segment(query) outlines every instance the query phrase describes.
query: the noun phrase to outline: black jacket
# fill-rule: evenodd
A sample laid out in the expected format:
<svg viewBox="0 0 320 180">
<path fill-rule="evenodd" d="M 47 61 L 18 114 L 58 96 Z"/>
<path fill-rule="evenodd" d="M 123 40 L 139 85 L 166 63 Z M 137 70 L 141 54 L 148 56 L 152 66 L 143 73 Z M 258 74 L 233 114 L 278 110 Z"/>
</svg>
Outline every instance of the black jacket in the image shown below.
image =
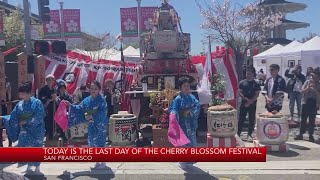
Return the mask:
<svg viewBox="0 0 320 180">
<path fill-rule="evenodd" d="M 278 92 L 285 92 L 286 84 L 285 80 L 279 75 L 277 75 L 277 76 L 274 80 L 273 90 L 272 92 L 272 96 L 273 96 Z M 269 86 L 269 81 L 273 80 L 271 76 L 270 78 L 268 78 L 266 82 L 263 90 L 267 92 L 267 93 L 269 92 L 269 88 L 272 88 L 270 87 Z"/>
</svg>

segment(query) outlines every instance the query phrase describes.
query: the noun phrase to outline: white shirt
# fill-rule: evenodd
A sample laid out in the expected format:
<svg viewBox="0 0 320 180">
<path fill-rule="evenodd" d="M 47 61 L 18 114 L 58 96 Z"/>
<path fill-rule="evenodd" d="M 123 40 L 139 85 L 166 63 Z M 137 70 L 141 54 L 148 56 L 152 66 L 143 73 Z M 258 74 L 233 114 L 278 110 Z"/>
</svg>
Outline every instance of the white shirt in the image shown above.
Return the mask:
<svg viewBox="0 0 320 180">
<path fill-rule="evenodd" d="M 272 94 L 274 85 L 274 78 L 271 78 L 268 83 L 268 97 L 271 98 L 272 98 Z"/>
<path fill-rule="evenodd" d="M 294 84 L 293 91 L 296 92 L 301 92 L 302 86 L 303 85 L 301 81 L 298 79 L 296 79 L 296 83 Z"/>
</svg>

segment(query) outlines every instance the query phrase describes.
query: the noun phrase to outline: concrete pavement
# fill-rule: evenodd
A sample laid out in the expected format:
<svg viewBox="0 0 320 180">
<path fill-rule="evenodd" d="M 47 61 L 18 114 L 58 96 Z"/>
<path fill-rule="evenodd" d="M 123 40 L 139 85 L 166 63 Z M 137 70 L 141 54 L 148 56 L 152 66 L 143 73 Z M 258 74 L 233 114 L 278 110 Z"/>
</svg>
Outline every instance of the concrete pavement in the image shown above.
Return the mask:
<svg viewBox="0 0 320 180">
<path fill-rule="evenodd" d="M 291 146 L 291 150 L 286 153 L 268 153 L 267 158 L 267 162 L 261 163 L 215 163 L 203 162 L 195 164 L 195 167 L 184 171 L 177 166 L 177 163 L 125 163 L 121 162 L 117 163 L 107 163 L 109 169 L 97 171 L 91 171 L 90 167 L 92 167 L 95 163 L 42 163 L 41 170 L 45 176 L 40 178 L 41 179 L 126 179 L 198 179 L 237 179 L 241 180 L 270 179 L 319 179 L 320 175 L 320 145 L 305 141 L 290 141 L 288 142 Z M 1 166 L 4 172 L 9 172 L 18 175 L 24 175 L 25 165 L 24 166 L 16 164 L 2 164 Z M 253 146 L 252 143 L 245 143 L 247 147 Z M 30 177 L 33 179 L 39 179 L 39 178 Z"/>
<path fill-rule="evenodd" d="M 267 162 L 263 163 L 206 163 L 204 162 L 195 164 L 194 168 L 191 168 L 186 171 L 181 170 L 176 163 L 108 163 L 109 169 L 98 171 L 91 171 L 90 168 L 95 163 L 42 163 L 41 170 L 44 174 L 44 177 L 30 177 L 30 179 L 138 179 L 193 179 L 234 180 L 244 180 L 275 179 L 288 180 L 286 179 L 320 180 L 320 151 L 319 132 L 316 132 L 316 143 L 312 143 L 307 141 L 294 141 L 293 138 L 298 129 L 291 129 L 288 142 L 291 146 L 290 152 L 284 153 L 267 153 Z M 19 175 L 24 175 L 24 171 L 26 167 L 16 164 L 1 164 L 0 180 L 4 171 Z M 257 112 L 265 112 L 263 99 L 260 97 L 258 101 Z M 283 114 L 289 115 L 287 97 L 284 102 Z M 250 147 L 254 144 L 246 142 L 246 147 Z M 205 144 L 198 144 L 201 146 L 205 146 Z M 305 140 L 309 139 L 306 135 Z"/>
</svg>

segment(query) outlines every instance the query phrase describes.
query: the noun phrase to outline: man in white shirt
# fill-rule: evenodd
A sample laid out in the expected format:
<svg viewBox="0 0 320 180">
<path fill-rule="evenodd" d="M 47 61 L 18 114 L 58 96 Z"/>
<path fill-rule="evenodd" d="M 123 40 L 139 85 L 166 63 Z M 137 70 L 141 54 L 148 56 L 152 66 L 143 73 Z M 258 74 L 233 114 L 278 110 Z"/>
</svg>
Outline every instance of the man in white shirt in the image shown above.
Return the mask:
<svg viewBox="0 0 320 180">
<path fill-rule="evenodd" d="M 276 64 L 271 64 L 269 69 L 271 76 L 266 82 L 263 90 L 265 90 L 262 92 L 266 100 L 266 109 L 270 112 L 276 111 L 279 112 L 282 108 L 283 101 L 284 97 L 284 92 L 286 87 L 286 83 L 283 77 L 282 77 L 278 74 L 280 69 L 280 66 Z"/>
</svg>

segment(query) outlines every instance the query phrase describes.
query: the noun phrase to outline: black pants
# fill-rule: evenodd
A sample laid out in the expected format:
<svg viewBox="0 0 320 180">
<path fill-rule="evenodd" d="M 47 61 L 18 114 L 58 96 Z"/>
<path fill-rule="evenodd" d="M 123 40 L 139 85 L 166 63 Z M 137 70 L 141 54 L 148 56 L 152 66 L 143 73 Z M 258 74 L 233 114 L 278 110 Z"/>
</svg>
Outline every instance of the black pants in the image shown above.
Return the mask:
<svg viewBox="0 0 320 180">
<path fill-rule="evenodd" d="M 302 105 L 301 121 L 300 128 L 300 135 L 304 134 L 306 132 L 307 124 L 307 119 L 309 119 L 309 124 L 308 131 L 310 136 L 312 136 L 314 132 L 315 125 L 315 121 L 317 113 L 316 100 L 314 99 L 308 99 L 306 103 Z"/>
<path fill-rule="evenodd" d="M 237 135 L 238 133 L 239 137 L 242 131 L 243 125 L 246 120 L 247 113 L 249 116 L 249 120 L 248 135 L 251 135 L 254 130 L 256 115 L 256 104 L 252 104 L 248 107 L 245 107 L 243 103 L 240 107 L 239 118 L 238 127 L 238 131 Z"/>
</svg>

